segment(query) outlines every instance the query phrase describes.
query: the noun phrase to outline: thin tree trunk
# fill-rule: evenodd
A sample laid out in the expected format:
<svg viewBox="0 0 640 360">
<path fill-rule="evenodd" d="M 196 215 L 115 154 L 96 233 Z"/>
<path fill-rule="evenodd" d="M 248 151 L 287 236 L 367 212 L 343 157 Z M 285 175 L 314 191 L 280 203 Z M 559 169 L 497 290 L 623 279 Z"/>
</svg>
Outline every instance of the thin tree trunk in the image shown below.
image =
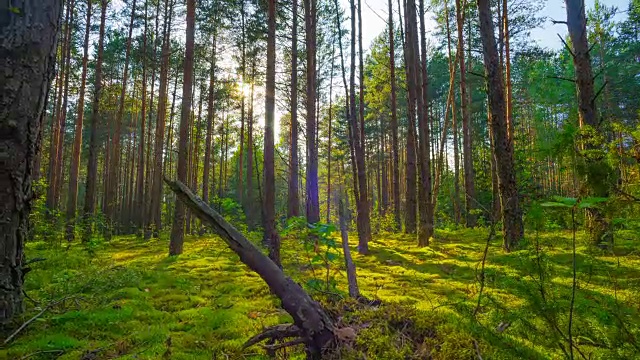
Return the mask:
<svg viewBox="0 0 640 360">
<path fill-rule="evenodd" d="M 83 237 L 83 242 L 88 242 L 92 235 L 92 218 L 95 212 L 97 183 L 98 177 L 98 122 L 101 116 L 100 109 L 100 100 L 102 89 L 102 72 L 103 52 L 106 16 L 108 0 L 101 0 L 101 18 L 98 45 L 98 50 L 95 68 L 95 79 L 92 109 L 89 148 L 89 154 L 87 168 L 87 175 L 84 208 L 85 231 Z"/>
<path fill-rule="evenodd" d="M 410 12 L 412 11 L 414 20 L 416 10 L 414 1 L 414 5 L 410 11 L 405 4 L 405 27 L 406 39 L 404 43 L 405 68 L 407 81 L 408 97 L 408 107 L 407 112 L 408 122 L 406 156 L 406 195 L 405 234 L 416 233 L 417 208 L 416 173 L 416 116 L 417 88 L 415 72 L 416 74 L 415 48 L 411 45 L 409 25 Z"/>
<path fill-rule="evenodd" d="M 212 140 L 215 116 L 214 102 L 215 94 L 215 78 L 216 56 L 216 47 L 217 31 L 214 30 L 212 49 L 211 66 L 210 73 L 207 110 L 207 124 L 205 144 L 205 154 L 203 172 L 203 201 L 209 205 L 209 198 L 210 172 L 215 172 L 211 170 L 213 161 L 212 152 Z"/>
<path fill-rule="evenodd" d="M 195 0 L 187 0 L 186 26 L 186 44 L 184 61 L 183 66 L 183 84 L 181 114 L 179 137 L 178 158 L 178 166 L 177 177 L 179 181 L 184 182 L 187 180 L 187 170 L 189 138 L 189 131 L 188 127 L 192 101 L 191 96 L 191 88 L 193 84 L 194 66 L 194 48 L 195 26 Z M 176 201 L 169 250 L 169 256 L 182 254 L 183 249 L 185 210 L 184 205 L 181 201 Z"/>
<path fill-rule="evenodd" d="M 392 0 L 388 0 L 388 7 L 389 45 L 390 72 L 391 90 L 391 123 L 392 145 L 392 180 L 394 208 L 394 217 L 397 229 L 402 227 L 401 223 L 400 208 L 400 175 L 399 154 L 398 131 L 397 108 L 397 86 L 395 70 L 395 51 L 393 11 Z"/>
<path fill-rule="evenodd" d="M 139 234 L 145 227 L 145 218 L 144 209 L 147 209 L 147 200 L 145 192 L 145 163 L 144 159 L 145 151 L 145 130 L 147 99 L 147 57 L 143 55 L 142 64 L 142 95 L 140 133 L 140 137 L 138 151 L 138 166 L 137 171 L 135 208 L 137 209 L 136 214 L 136 224 Z M 142 53 L 146 55 L 148 28 L 148 1 L 144 0 L 145 4 L 144 27 Z"/>
<path fill-rule="evenodd" d="M 120 96 L 119 105 L 115 121 L 115 131 L 112 140 L 112 145 L 111 149 L 113 154 L 111 158 L 108 178 L 106 202 L 107 231 L 105 236 L 107 240 L 111 238 L 112 230 L 116 231 L 115 210 L 117 207 L 117 192 L 119 185 L 119 180 L 118 175 L 120 155 L 120 144 L 122 120 L 124 114 L 125 98 L 127 88 L 129 65 L 131 49 L 133 28 L 135 16 L 136 0 L 133 0 L 131 11 L 131 15 L 127 43 L 125 53 L 125 58 L 124 71 Z"/>
<path fill-rule="evenodd" d="M 307 97 L 306 102 L 306 141 L 307 153 L 306 176 L 306 214 L 308 222 L 314 224 L 320 222 L 319 201 L 318 172 L 318 150 L 316 146 L 316 98 L 317 94 L 316 83 L 316 52 L 317 0 L 304 0 L 305 10 L 305 19 L 307 58 L 307 86 L 306 93 Z"/>
<path fill-rule="evenodd" d="M 275 75 L 276 53 L 276 0 L 268 0 L 268 22 L 267 55 L 266 91 L 265 102 L 265 125 L 264 148 L 264 161 L 263 165 L 265 197 L 264 198 L 264 241 L 269 247 L 269 258 L 279 267 L 281 267 L 280 254 L 280 239 L 276 229 L 275 216 L 275 175 L 274 156 L 275 150 L 274 127 L 275 99 Z"/>
<path fill-rule="evenodd" d="M 468 92 L 468 87 L 466 77 L 466 68 L 464 52 L 463 50 L 459 56 L 460 78 L 460 93 L 462 112 L 463 150 L 464 183 L 465 191 L 465 221 L 467 227 L 476 227 L 477 218 L 474 212 L 476 199 L 474 182 L 475 174 L 473 163 L 470 111 L 470 95 Z M 464 50 L 464 10 L 461 4 L 463 0 L 456 0 L 456 12 L 458 40 L 460 43 L 459 47 Z"/>
<path fill-rule="evenodd" d="M 87 18 L 85 26 L 85 33 L 83 49 L 82 71 L 80 89 L 79 94 L 77 116 L 75 126 L 75 135 L 70 169 L 69 186 L 67 206 L 67 215 L 66 238 L 69 242 L 74 240 L 75 236 L 75 221 L 77 205 L 78 189 L 78 183 L 80 160 L 82 145 L 82 132 L 84 113 L 84 101 L 86 85 L 88 59 L 89 39 L 91 28 L 92 0 L 87 0 Z"/>
<path fill-rule="evenodd" d="M 251 84 L 248 114 L 247 119 L 247 159 L 246 184 L 247 192 L 245 200 L 245 207 L 244 205 L 249 230 L 251 231 L 255 229 L 256 221 L 256 213 L 254 204 L 253 183 L 254 143 L 253 136 L 254 114 L 254 96 L 256 73 L 255 55 L 252 60 L 251 69 Z"/>
<path fill-rule="evenodd" d="M 487 86 L 489 93 L 489 109 L 491 116 L 490 126 L 494 142 L 493 153 L 496 159 L 496 164 L 500 194 L 503 225 L 504 247 L 506 251 L 511 251 L 516 247 L 524 235 L 522 216 L 518 195 L 513 154 L 513 146 L 508 134 L 505 106 L 505 98 L 502 71 L 499 62 L 498 51 L 495 40 L 490 6 L 488 0 L 477 0 L 480 21 L 480 29 L 483 46 L 484 60 L 487 79 Z"/>
<path fill-rule="evenodd" d="M 155 142 L 153 166 L 152 184 L 148 217 L 149 221 L 149 225 L 153 225 L 152 232 L 154 238 L 158 237 L 159 233 L 162 229 L 162 202 L 163 198 L 162 193 L 163 159 L 164 138 L 166 119 L 168 91 L 168 81 L 169 65 L 171 50 L 170 38 L 173 13 L 173 0 L 169 6 L 169 0 L 165 0 L 165 21 L 163 34 L 162 56 L 160 76 L 157 117 L 155 132 Z"/>
<path fill-rule="evenodd" d="M 298 183 L 299 171 L 298 166 L 299 162 L 298 157 L 298 91 L 298 51 L 297 47 L 298 37 L 298 0 L 293 0 L 292 5 L 292 23 L 291 62 L 291 102 L 290 106 L 291 118 L 289 160 L 288 197 L 287 217 L 294 217 L 299 216 L 299 210 L 300 204 Z"/>
<path fill-rule="evenodd" d="M 328 125 L 328 134 L 327 177 L 327 198 L 326 203 L 327 205 L 326 222 L 328 225 L 330 223 L 331 207 L 331 181 L 332 159 L 332 138 L 333 104 L 332 99 L 333 93 L 334 63 L 335 57 L 335 44 L 333 41 L 332 43 L 331 62 L 330 66 L 329 91 Z M 336 35 L 340 37 L 340 34 Z"/>
</svg>

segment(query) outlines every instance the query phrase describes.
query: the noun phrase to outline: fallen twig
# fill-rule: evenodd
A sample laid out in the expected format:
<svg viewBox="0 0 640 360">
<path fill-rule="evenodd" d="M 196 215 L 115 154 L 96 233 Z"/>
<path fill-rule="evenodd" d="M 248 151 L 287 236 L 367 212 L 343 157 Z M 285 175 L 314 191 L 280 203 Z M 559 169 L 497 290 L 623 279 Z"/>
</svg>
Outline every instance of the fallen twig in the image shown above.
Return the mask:
<svg viewBox="0 0 640 360">
<path fill-rule="evenodd" d="M 54 353 L 58 355 L 59 356 L 61 355 L 66 351 L 62 350 L 42 350 L 44 351 L 39 351 L 32 353 L 31 353 L 20 358 L 20 360 L 25 360 L 37 355 L 44 354 Z"/>
<path fill-rule="evenodd" d="M 473 341 L 474 347 L 476 351 L 477 356 L 479 360 L 483 360 L 483 359 L 480 352 L 479 346 L 476 340 L 474 339 Z"/>
<path fill-rule="evenodd" d="M 302 334 L 300 330 L 296 325 L 290 324 L 280 324 L 265 329 L 264 331 L 256 335 L 251 338 L 244 344 L 242 348 L 245 349 L 251 346 L 268 339 L 281 339 L 301 336 Z"/>
<path fill-rule="evenodd" d="M 75 296 L 76 295 L 67 296 L 57 300 L 51 302 L 40 311 L 40 312 L 24 323 L 16 330 L 4 341 L 4 345 L 5 345 L 12 341 L 18 334 L 52 307 L 66 300 Z"/>
<path fill-rule="evenodd" d="M 268 345 L 262 345 L 263 348 L 268 350 L 271 351 L 276 351 L 276 350 L 297 345 L 304 344 L 306 340 L 302 338 L 298 338 L 293 340 L 286 342 L 278 344 Z"/>
</svg>

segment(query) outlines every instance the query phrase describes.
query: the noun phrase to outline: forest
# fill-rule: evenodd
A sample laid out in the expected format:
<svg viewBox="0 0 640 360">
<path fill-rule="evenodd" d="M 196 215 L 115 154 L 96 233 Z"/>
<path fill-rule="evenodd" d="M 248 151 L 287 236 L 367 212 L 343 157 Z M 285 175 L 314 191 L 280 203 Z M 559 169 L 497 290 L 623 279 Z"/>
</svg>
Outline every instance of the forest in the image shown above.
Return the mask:
<svg viewBox="0 0 640 360">
<path fill-rule="evenodd" d="M 640 0 L 564 0 L 558 18 L 544 11 L 556 1 L 491 0 L 0 0 L 0 359 L 640 359 Z M 548 38 L 541 44 L 531 33 L 542 30 Z"/>
</svg>

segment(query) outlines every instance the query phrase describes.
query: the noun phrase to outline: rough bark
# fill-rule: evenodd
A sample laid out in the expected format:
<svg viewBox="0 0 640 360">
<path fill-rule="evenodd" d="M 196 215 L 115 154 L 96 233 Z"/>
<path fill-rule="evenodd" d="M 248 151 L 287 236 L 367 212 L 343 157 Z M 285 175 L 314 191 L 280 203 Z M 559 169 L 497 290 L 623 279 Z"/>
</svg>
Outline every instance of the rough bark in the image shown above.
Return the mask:
<svg viewBox="0 0 640 360">
<path fill-rule="evenodd" d="M 168 93 L 168 81 L 169 65 L 171 50 L 171 43 L 170 38 L 173 13 L 173 0 L 169 6 L 169 1 L 165 0 L 165 21 L 163 35 L 160 76 L 157 117 L 155 132 L 152 173 L 151 182 L 151 192 L 149 197 L 148 226 L 149 228 L 145 231 L 152 231 L 153 237 L 157 238 L 162 228 L 162 198 L 163 154 L 167 107 Z M 190 96 L 190 86 L 186 97 Z"/>
<path fill-rule="evenodd" d="M 489 96 L 490 128 L 494 139 L 493 153 L 496 159 L 503 225 L 503 246 L 506 251 L 512 251 L 524 236 L 524 230 L 516 180 L 512 140 L 509 139 L 505 107 L 505 96 L 502 71 L 500 66 L 498 50 L 495 39 L 490 6 L 488 0 L 477 0 L 480 23 L 480 30 L 483 47 L 484 62 Z"/>
<path fill-rule="evenodd" d="M 290 108 L 291 116 L 289 162 L 287 213 L 287 217 L 294 217 L 299 216 L 299 208 L 300 204 L 298 182 L 299 173 L 298 146 L 298 68 L 298 51 L 297 47 L 298 37 L 298 0 L 293 0 L 292 5 L 292 19 L 291 66 L 291 101 Z"/>
<path fill-rule="evenodd" d="M 145 139 L 145 127 L 147 112 L 147 58 L 145 55 L 142 60 L 142 89 L 140 133 L 140 137 L 138 149 L 138 165 L 136 179 L 136 193 L 135 204 L 136 212 L 136 226 L 139 233 L 145 228 L 145 213 L 144 209 L 147 209 L 147 200 L 145 190 L 145 150 L 146 146 Z M 144 26 L 142 50 L 143 55 L 147 53 L 148 19 L 147 21 L 148 9 L 148 1 L 144 0 L 145 4 Z"/>
<path fill-rule="evenodd" d="M 362 95 L 363 88 L 360 89 L 360 107 L 359 116 L 356 118 L 355 93 L 355 70 L 356 72 L 355 57 L 356 11 L 355 0 L 351 1 L 351 26 L 352 30 L 351 47 L 352 52 L 351 63 L 351 78 L 350 113 L 352 134 L 357 176 L 358 194 L 356 199 L 357 215 L 356 223 L 357 227 L 359 240 L 358 251 L 362 254 L 368 254 L 368 244 L 371 239 L 370 219 L 369 218 L 370 210 L 368 201 L 366 168 L 365 163 L 365 146 L 364 142 L 363 117 L 364 107 Z M 361 15 L 358 11 L 359 30 L 358 35 L 360 46 L 360 53 L 362 52 L 361 23 Z M 360 82 L 362 87 L 363 82 L 362 78 Z M 359 68 L 362 69 L 362 63 Z M 363 77 L 361 69 L 361 78 Z"/>
<path fill-rule="evenodd" d="M 267 67 L 266 72 L 265 116 L 264 157 L 263 163 L 264 181 L 264 207 L 263 211 L 264 219 L 264 242 L 269 246 L 269 258 L 279 267 L 281 267 L 280 254 L 280 239 L 276 229 L 275 215 L 275 200 L 276 196 L 275 191 L 275 167 L 274 163 L 275 145 L 274 125 L 275 119 L 275 75 L 276 53 L 276 0 L 268 0 L 268 7 Z"/>
<path fill-rule="evenodd" d="M 84 115 L 85 93 L 88 61 L 89 39 L 91 28 L 92 0 L 87 0 L 87 18 L 85 26 L 85 32 L 83 50 L 82 71 L 80 89 L 79 94 L 77 116 L 75 126 L 73 150 L 70 168 L 69 185 L 66 214 L 67 219 L 66 232 L 66 237 L 67 241 L 73 241 L 75 237 L 75 222 L 77 206 L 79 170 L 82 145 L 82 131 Z"/>
<path fill-rule="evenodd" d="M 411 234 L 416 232 L 417 209 L 417 202 L 416 173 L 417 169 L 416 158 L 416 105 L 417 99 L 415 79 L 415 73 L 416 71 L 413 51 L 415 50 L 410 44 L 408 31 L 409 23 L 407 19 L 409 17 L 407 6 L 404 7 L 405 15 L 404 25 L 406 38 L 403 44 L 404 46 L 405 67 L 408 95 L 407 116 L 408 120 L 406 154 L 406 175 L 405 173 L 406 186 L 405 227 L 405 233 Z M 415 4 L 413 10 L 415 19 Z"/>
<path fill-rule="evenodd" d="M 0 195 L 0 242 L 0 324 L 4 324 L 23 311 L 24 247 L 29 228 L 29 216 L 33 195 L 31 186 L 35 160 L 39 151 L 37 141 L 45 111 L 49 85 L 53 77 L 55 57 L 56 40 L 62 7 L 62 0 L 29 0 L 20 2 L 19 13 L 3 10 L 0 14 L 0 40 L 0 116 L 0 186 L 3 190 Z M 10 3 L 6 1 L 0 1 L 0 8 L 7 9 Z"/>
<path fill-rule="evenodd" d="M 468 88 L 466 78 L 466 68 L 464 51 L 462 51 L 459 57 L 460 79 L 460 93 L 462 113 L 463 153 L 464 181 L 465 195 L 465 222 L 467 227 L 476 227 L 477 217 L 474 213 L 476 199 L 474 182 L 475 174 L 473 162 L 470 111 L 470 94 L 468 94 Z M 462 7 L 462 0 L 456 0 L 456 13 L 458 40 L 460 43 L 459 48 L 464 49 L 464 10 Z"/>
<path fill-rule="evenodd" d="M 357 280 L 356 268 L 351 255 L 350 251 L 348 235 L 347 222 L 344 202 L 340 198 L 339 205 L 339 219 L 342 247 L 344 256 L 348 282 L 349 296 L 354 299 L 358 299 L 360 296 Z"/>
<path fill-rule="evenodd" d="M 125 57 L 124 70 L 121 89 L 118 109 L 115 121 L 115 129 L 112 141 L 111 149 L 113 154 L 109 165 L 109 170 L 106 199 L 106 215 L 108 223 L 107 226 L 106 238 L 110 239 L 113 230 L 117 232 L 117 225 L 115 220 L 116 216 L 117 198 L 117 193 L 120 183 L 118 175 L 120 163 L 120 156 L 122 119 L 124 114 L 125 98 L 127 87 L 133 28 L 135 16 L 136 0 L 133 0 L 132 4 L 128 35 L 125 53 Z"/>
<path fill-rule="evenodd" d="M 292 317 L 296 326 L 302 330 L 302 337 L 312 358 L 320 359 L 322 352 L 334 339 L 334 324 L 319 304 L 312 299 L 295 281 L 285 275 L 279 267 L 241 234 L 219 214 L 205 204 L 182 183 L 166 181 L 168 185 L 177 195 L 181 202 L 185 203 L 199 218 L 208 223 L 227 245 L 239 256 L 241 261 L 258 274 L 267 284 L 272 291 L 282 301 L 282 306 Z"/>
<path fill-rule="evenodd" d="M 306 143 L 307 153 L 306 176 L 306 214 L 308 222 L 313 224 L 320 222 L 319 199 L 318 170 L 318 150 L 316 146 L 316 130 L 317 126 L 316 117 L 316 98 L 317 94 L 316 83 L 316 46 L 317 10 L 317 0 L 304 0 L 307 59 L 306 115 Z"/>
<path fill-rule="evenodd" d="M 580 142 L 581 150 L 580 155 L 582 164 L 580 164 L 578 171 L 583 178 L 580 190 L 581 196 L 587 196 L 607 198 L 610 194 L 610 186 L 607 182 L 608 176 L 612 171 L 600 149 L 602 145 L 595 139 L 601 130 L 596 110 L 593 72 L 587 36 L 585 8 L 584 1 L 576 0 L 565 0 L 567 15 L 567 28 L 571 39 L 573 63 L 575 68 L 575 79 L 578 104 L 579 123 L 582 130 Z M 599 208 L 588 208 L 587 213 L 587 226 L 591 243 L 600 246 L 611 246 L 613 242 L 613 232 L 609 221 Z"/>
<path fill-rule="evenodd" d="M 394 210 L 394 217 L 397 229 L 401 229 L 400 202 L 400 181 L 398 131 L 397 110 L 397 87 L 395 70 L 395 55 L 394 30 L 393 11 L 392 0 L 388 0 L 388 6 L 389 46 L 390 71 L 391 91 L 391 123 L 392 149 L 392 179 Z"/>
<path fill-rule="evenodd" d="M 205 152 L 203 174 L 203 199 L 205 203 L 209 204 L 209 199 L 210 173 L 214 172 L 211 168 L 213 167 L 212 146 L 212 140 L 215 116 L 214 102 L 215 94 L 215 78 L 216 56 L 216 48 L 217 32 L 214 31 L 212 48 L 211 67 L 209 77 L 208 103 L 207 106 L 207 123 L 205 145 Z"/>
<path fill-rule="evenodd" d="M 96 195 L 98 176 L 98 122 L 100 118 L 100 100 L 102 89 L 102 67 L 104 48 L 104 40 L 106 16 L 108 4 L 108 0 L 101 0 L 101 18 L 98 42 L 98 50 L 95 68 L 95 80 L 92 107 L 89 146 L 89 154 L 87 166 L 87 173 L 86 188 L 84 204 L 84 228 L 83 241 L 86 242 L 90 240 L 92 233 L 92 223 L 91 219 L 95 213 L 96 203 Z"/>
<path fill-rule="evenodd" d="M 412 42 L 414 47 L 414 51 L 416 64 L 416 77 L 417 103 L 419 123 L 419 157 L 420 161 L 419 166 L 420 171 L 419 208 L 420 218 L 417 237 L 419 246 L 428 246 L 434 231 L 434 216 L 432 178 L 432 166 L 431 157 L 432 149 L 431 134 L 429 121 L 428 96 L 428 77 L 426 66 L 427 62 L 426 55 L 426 38 L 424 10 L 424 0 L 420 0 L 419 4 L 420 26 L 420 32 L 417 33 L 415 11 L 410 10 L 415 8 L 415 4 L 414 0 L 408 0 L 407 4 L 413 4 L 409 5 L 410 13 L 409 21 L 412 32 Z M 418 37 L 420 40 L 420 56 L 418 56 Z"/>
<path fill-rule="evenodd" d="M 193 84 L 194 62 L 195 13 L 195 0 L 187 0 L 186 25 L 186 43 L 184 60 L 183 65 L 183 85 L 180 126 L 179 131 L 178 162 L 177 177 L 179 181 L 186 182 L 187 178 L 188 153 L 189 135 L 189 118 L 191 110 L 191 89 Z M 184 231 L 185 211 L 184 205 L 181 201 L 176 201 L 169 250 L 169 255 L 178 255 L 182 253 L 183 249 Z"/>
</svg>

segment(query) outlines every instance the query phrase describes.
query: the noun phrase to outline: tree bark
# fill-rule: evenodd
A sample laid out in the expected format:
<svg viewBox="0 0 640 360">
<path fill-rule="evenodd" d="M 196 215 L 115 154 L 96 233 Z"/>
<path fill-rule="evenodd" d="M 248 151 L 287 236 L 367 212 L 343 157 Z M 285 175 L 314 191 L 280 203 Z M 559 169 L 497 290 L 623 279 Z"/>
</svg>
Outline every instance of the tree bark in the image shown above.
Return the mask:
<svg viewBox="0 0 640 360">
<path fill-rule="evenodd" d="M 291 116 L 289 162 L 287 213 L 287 217 L 294 217 L 299 216 L 299 210 L 300 204 L 298 183 L 299 179 L 298 140 L 298 52 L 297 44 L 298 42 L 298 0 L 292 0 L 292 20 L 291 63 L 291 97 L 290 110 Z"/>
<path fill-rule="evenodd" d="M 100 99 L 102 91 L 102 67 L 104 48 L 104 41 L 106 14 L 109 0 L 101 0 L 101 18 L 98 43 L 98 50 L 95 68 L 95 79 L 91 118 L 89 148 L 89 154 L 87 166 L 87 173 L 86 188 L 84 206 L 84 223 L 85 230 L 83 236 L 83 241 L 88 242 L 92 235 L 92 218 L 95 212 L 96 204 L 96 195 L 98 176 L 98 122 L 101 116 L 100 111 Z"/>
<path fill-rule="evenodd" d="M 147 209 L 147 199 L 145 191 L 145 149 L 146 145 L 145 140 L 145 127 L 147 112 L 147 57 L 143 55 L 142 63 L 142 82 L 140 136 L 138 151 L 138 162 L 136 186 L 136 197 L 135 202 L 136 206 L 136 226 L 139 233 L 145 229 L 145 213 L 144 209 Z M 143 54 L 147 54 L 148 19 L 148 1 L 144 0 L 145 4 L 143 41 L 142 50 Z"/>
<path fill-rule="evenodd" d="M 0 195 L 0 242 L 0 324 L 5 324 L 23 311 L 24 247 L 29 229 L 29 216 L 33 195 L 31 186 L 35 160 L 40 150 L 36 144 L 44 116 L 50 83 L 53 77 L 55 58 L 56 41 L 63 1 L 57 0 L 20 1 L 17 14 L 7 10 L 9 5 L 8 1 L 0 1 L 0 7 L 4 9 L 0 15 L 0 38 L 4 40 L 0 46 L 0 159 L 0 186 L 3 190 Z"/>
<path fill-rule="evenodd" d="M 610 194 L 610 186 L 607 182 L 607 176 L 602 174 L 609 174 L 613 171 L 608 164 L 605 155 L 600 155 L 599 150 L 602 146 L 596 138 L 598 133 L 602 131 L 596 110 L 594 84 L 594 80 L 589 46 L 587 37 L 585 8 L 584 1 L 578 0 L 565 0 L 567 15 L 567 26 L 572 46 L 572 54 L 575 71 L 575 79 L 578 102 L 579 125 L 582 130 L 580 142 L 581 149 L 580 160 L 585 163 L 580 165 L 579 174 L 583 179 L 580 190 L 580 195 L 607 198 Z M 611 246 L 613 242 L 613 232 L 610 224 L 601 210 L 595 207 L 586 209 L 587 215 L 587 226 L 591 243 L 598 246 Z"/>
<path fill-rule="evenodd" d="M 77 206 L 79 170 L 82 145 L 82 131 L 84 115 L 85 93 L 88 61 L 89 39 L 91 28 L 92 0 L 87 0 L 87 18 L 85 26 L 85 33 L 83 49 L 82 71 L 80 89 L 79 94 L 77 116 L 75 124 L 75 133 L 72 157 L 71 161 L 69 183 L 68 197 L 66 213 L 67 217 L 66 234 L 66 239 L 70 242 L 74 240 L 75 236 L 75 222 Z"/>
<path fill-rule="evenodd" d="M 393 11 L 392 0 L 388 0 L 388 6 L 389 46 L 390 71 L 391 91 L 391 124 L 392 146 L 392 180 L 394 208 L 394 216 L 396 227 L 401 230 L 400 201 L 400 175 L 398 132 L 397 109 L 397 87 L 395 70 L 395 48 Z"/>
<path fill-rule="evenodd" d="M 317 0 L 304 0 L 305 12 L 306 46 L 307 60 L 306 119 L 306 141 L 307 153 L 306 176 L 306 211 L 307 221 L 312 224 L 320 222 L 319 199 L 318 170 L 318 150 L 316 146 L 316 130 L 317 126 L 316 117 L 316 98 L 317 94 L 316 83 L 316 38 L 317 16 Z"/>
<path fill-rule="evenodd" d="M 477 222 L 477 217 L 474 212 L 476 199 L 474 179 L 475 175 L 473 161 L 471 129 L 470 110 L 470 103 L 471 101 L 466 78 L 466 68 L 464 50 L 464 10 L 461 4 L 463 0 L 456 0 L 456 12 L 458 40 L 460 43 L 459 47 L 463 50 L 459 57 L 460 77 L 460 93 L 462 113 L 463 151 L 464 182 L 465 194 L 465 222 L 467 227 L 475 227 Z"/>
<path fill-rule="evenodd" d="M 415 58 L 414 49 L 409 38 L 409 10 L 405 4 L 405 17 L 404 21 L 405 33 L 404 49 L 405 67 L 408 95 L 408 101 L 407 116 L 408 120 L 406 154 L 406 173 L 405 177 L 406 183 L 406 187 L 405 228 L 405 233 L 411 234 L 416 232 L 417 209 L 416 168 L 416 107 L 417 97 L 415 72 L 417 72 Z M 412 10 L 415 18 L 415 2 Z"/>
<path fill-rule="evenodd" d="M 185 55 L 183 65 L 183 83 L 181 115 L 179 134 L 178 161 L 177 177 L 179 181 L 186 182 L 187 178 L 188 153 L 189 135 L 189 118 L 191 110 L 191 89 L 193 84 L 194 62 L 195 13 L 195 0 L 187 0 L 186 25 L 186 40 Z M 184 205 L 181 201 L 176 201 L 169 250 L 169 256 L 182 254 L 183 249 L 185 210 Z"/>
<path fill-rule="evenodd" d="M 215 117 L 214 101 L 215 95 L 215 79 L 216 55 L 216 49 L 217 31 L 214 30 L 212 49 L 211 66 L 210 73 L 207 110 L 207 122 L 204 164 L 203 171 L 203 199 L 205 203 L 210 204 L 209 200 L 210 172 L 215 172 L 211 170 L 214 157 L 212 157 L 212 138 L 213 134 Z"/>
<path fill-rule="evenodd" d="M 489 95 L 490 129 L 494 139 L 493 153 L 495 157 L 498 176 L 503 225 L 504 249 L 509 252 L 516 247 L 524 235 L 522 212 L 519 202 L 513 155 L 513 145 L 508 135 L 505 106 L 505 97 L 502 70 L 500 66 L 498 50 L 495 39 L 490 6 L 488 0 L 477 0 L 480 23 L 480 29 L 483 46 L 484 62 Z"/>
<path fill-rule="evenodd" d="M 280 254 L 280 239 L 276 229 L 275 214 L 275 167 L 274 163 L 275 145 L 274 125 L 275 109 L 275 75 L 276 53 L 276 0 L 268 0 L 268 9 L 267 65 L 266 74 L 265 115 L 264 158 L 263 162 L 264 182 L 264 209 L 263 213 L 264 219 L 264 242 L 269 246 L 269 258 L 279 267 L 281 267 Z"/>
<path fill-rule="evenodd" d="M 158 102 L 157 118 L 155 132 L 155 145 L 153 156 L 152 176 L 148 218 L 149 222 L 148 226 L 152 228 L 152 234 L 154 238 L 158 237 L 159 233 L 162 229 L 162 198 L 163 155 L 168 93 L 168 81 L 169 65 L 171 50 L 171 43 L 170 38 L 173 13 L 173 0 L 170 5 L 168 0 L 165 0 L 165 21 L 163 34 L 162 53 Z M 190 96 L 190 86 L 187 95 Z M 151 231 L 150 228 L 145 231 Z"/>
</svg>

